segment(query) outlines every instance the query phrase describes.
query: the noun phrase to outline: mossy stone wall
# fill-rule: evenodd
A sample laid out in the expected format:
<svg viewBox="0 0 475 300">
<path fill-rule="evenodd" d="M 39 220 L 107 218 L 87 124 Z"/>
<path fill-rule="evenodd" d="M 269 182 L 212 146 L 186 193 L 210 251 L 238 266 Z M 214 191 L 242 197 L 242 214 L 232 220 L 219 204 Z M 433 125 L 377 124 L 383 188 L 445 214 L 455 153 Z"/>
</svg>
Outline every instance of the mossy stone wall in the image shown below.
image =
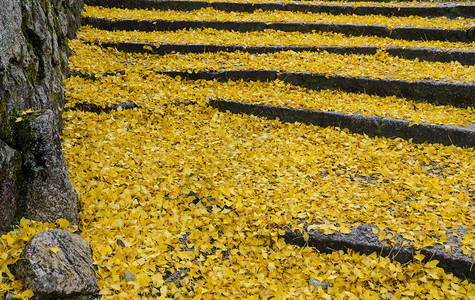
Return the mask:
<svg viewBox="0 0 475 300">
<path fill-rule="evenodd" d="M 68 46 L 68 40 L 73 39 L 80 25 L 81 12 L 83 4 L 81 0 L 0 0 L 0 140 L 14 152 L 13 156 L 24 158 L 22 147 L 26 144 L 21 137 L 26 136 L 23 132 L 15 132 L 20 128 L 24 127 L 16 123 L 22 111 L 39 111 L 52 110 L 54 117 L 54 125 L 60 134 L 62 127 L 61 115 L 65 100 L 62 84 L 63 79 L 69 75 L 68 60 L 69 53 Z M 21 198 L 22 188 L 22 180 L 17 180 L 14 187 L 15 191 L 6 190 L 4 175 L 0 180 L 0 220 L 2 215 L 12 215 L 11 211 L 5 211 L 5 209 L 13 210 L 17 213 L 16 199 L 11 199 L 12 195 L 17 198 Z M 22 168 L 8 169 L 10 165 L 0 164 L 0 173 L 11 172 L 20 173 L 11 175 L 19 179 L 24 178 L 23 174 L 30 174 L 22 162 Z M 0 161 L 7 161 L 7 150 L 0 152 Z M 1 220 L 0 231 L 9 227 L 9 222 Z M 25 116 L 21 122 L 26 122 L 29 118 Z"/>
</svg>

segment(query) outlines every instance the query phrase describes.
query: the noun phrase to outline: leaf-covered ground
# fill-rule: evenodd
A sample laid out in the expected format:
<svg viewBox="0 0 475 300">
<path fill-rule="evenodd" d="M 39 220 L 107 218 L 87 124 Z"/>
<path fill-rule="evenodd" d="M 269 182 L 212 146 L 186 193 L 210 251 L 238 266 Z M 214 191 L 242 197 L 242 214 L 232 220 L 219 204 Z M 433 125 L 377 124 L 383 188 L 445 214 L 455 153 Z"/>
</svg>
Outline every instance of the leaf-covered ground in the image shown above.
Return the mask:
<svg viewBox="0 0 475 300">
<path fill-rule="evenodd" d="M 474 230 L 475 150 L 436 144 L 416 144 L 400 139 L 372 138 L 332 127 L 324 128 L 296 123 L 286 124 L 253 116 L 223 113 L 208 106 L 205 96 L 312 109 L 332 110 L 401 118 L 417 122 L 427 122 L 462 126 L 474 122 L 474 108 L 464 109 L 418 103 L 394 97 L 379 97 L 333 91 L 309 91 L 280 82 L 241 82 L 191 81 L 154 74 L 153 70 L 183 70 L 241 68 L 292 70 L 378 78 L 431 79 L 473 83 L 475 71 L 472 66 L 411 61 L 390 57 L 382 51 L 373 56 L 293 53 L 289 52 L 271 55 L 250 55 L 246 53 L 229 53 L 194 55 L 149 55 L 127 54 L 82 43 L 94 40 L 98 32 L 85 28 L 81 33 L 81 40 L 72 41 L 70 64 L 73 72 L 94 73 L 124 70 L 126 75 L 96 77 L 96 81 L 72 77 L 64 83 L 68 102 L 64 115 L 63 148 L 72 182 L 80 195 L 81 236 L 92 246 L 101 295 L 106 299 L 140 299 L 154 297 L 209 299 L 235 298 L 324 299 L 474 299 L 475 285 L 443 271 L 436 260 L 423 261 L 425 256 L 417 254 L 411 263 L 401 264 L 380 256 L 338 251 L 325 255 L 311 248 L 286 244 L 282 236 L 284 228 L 303 229 L 302 221 L 319 223 L 313 228 L 327 234 L 337 231 L 345 233 L 362 223 L 372 224 L 380 240 L 387 241 L 394 237 L 404 237 L 415 249 L 442 244 L 457 228 L 463 254 L 474 256 L 475 246 Z M 33 234 L 47 228 L 68 228 L 68 223 L 60 219 L 55 225 L 24 220 L 14 230 L 0 237 L 0 296 L 10 291 L 24 298 L 32 297 L 29 291 L 21 293 L 21 283 L 12 276 L 7 266 L 18 259 L 22 248 Z M 135 102 L 139 108 L 98 114 L 73 110 L 77 103 L 105 106 L 120 102 Z M 312 289 L 317 281 L 331 284 L 325 289 Z"/>
</svg>

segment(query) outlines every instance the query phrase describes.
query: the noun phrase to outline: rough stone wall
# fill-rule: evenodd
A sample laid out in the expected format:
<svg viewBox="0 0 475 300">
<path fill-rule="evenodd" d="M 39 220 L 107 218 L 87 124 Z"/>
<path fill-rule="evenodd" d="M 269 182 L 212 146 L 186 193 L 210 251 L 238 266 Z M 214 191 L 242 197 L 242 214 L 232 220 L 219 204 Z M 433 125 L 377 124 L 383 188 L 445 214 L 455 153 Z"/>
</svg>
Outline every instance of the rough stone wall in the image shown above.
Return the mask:
<svg viewBox="0 0 475 300">
<path fill-rule="evenodd" d="M 0 0 L 0 231 L 7 229 L 15 215 L 31 214 L 34 205 L 27 211 L 27 203 L 38 201 L 44 205 L 45 201 L 40 198 L 53 191 L 62 197 L 61 202 L 70 204 L 75 198 L 77 208 L 77 194 L 71 186 L 60 147 L 59 136 L 62 126 L 61 114 L 64 103 L 62 80 L 69 75 L 67 40 L 73 39 L 80 24 L 80 12 L 82 8 L 82 0 Z M 28 124 L 45 113 L 52 122 L 36 122 L 41 128 Z M 77 216 L 59 213 L 48 220 L 53 221 L 58 217 L 64 217 L 76 224 Z M 32 193 L 39 181 L 48 187 L 40 187 L 44 193 Z M 32 147 L 44 153 L 31 153 Z M 51 136 L 43 138 L 44 132 L 48 132 Z M 56 207 L 60 212 L 63 207 Z M 61 170 L 51 172 L 51 169 Z M 36 219 L 45 218 L 36 216 Z"/>
</svg>

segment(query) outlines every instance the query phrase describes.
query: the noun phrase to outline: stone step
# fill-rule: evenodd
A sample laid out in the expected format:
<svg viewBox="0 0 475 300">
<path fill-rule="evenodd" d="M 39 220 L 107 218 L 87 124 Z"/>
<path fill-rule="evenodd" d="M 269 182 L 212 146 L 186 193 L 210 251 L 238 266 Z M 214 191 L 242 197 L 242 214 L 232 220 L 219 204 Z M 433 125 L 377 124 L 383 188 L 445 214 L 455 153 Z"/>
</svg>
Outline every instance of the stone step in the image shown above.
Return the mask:
<svg viewBox="0 0 475 300">
<path fill-rule="evenodd" d="M 314 90 L 327 89 L 340 90 L 345 92 L 364 93 L 381 96 L 396 96 L 424 102 L 431 102 L 443 105 L 451 105 L 459 107 L 475 106 L 475 83 L 456 83 L 440 81 L 426 81 L 416 80 L 411 82 L 402 80 L 375 79 L 360 77 L 330 76 L 324 74 L 320 74 L 305 72 L 279 72 L 275 70 L 224 70 L 222 71 L 205 71 L 191 72 L 169 71 L 159 71 L 156 73 L 172 76 L 178 76 L 191 80 L 196 80 L 200 79 L 209 80 L 215 79 L 220 81 L 237 80 L 262 81 L 270 81 L 278 79 L 282 81 Z"/>
<path fill-rule="evenodd" d="M 222 1 L 211 2 L 205 1 L 187 1 L 181 0 L 177 1 L 169 0 L 162 1 L 152 0 L 86 0 L 85 4 L 112 8 L 113 7 L 132 9 L 180 10 L 185 11 L 198 10 L 204 8 L 211 8 L 229 12 L 233 11 L 242 12 L 253 12 L 258 10 L 267 11 L 279 10 L 284 11 L 302 12 L 340 14 L 372 15 L 395 16 L 400 17 L 411 16 L 434 17 L 446 16 L 453 18 L 458 17 L 471 18 L 475 18 L 475 5 L 460 5 L 454 4 L 431 6 L 419 6 L 413 5 L 409 6 L 401 5 L 389 6 L 367 5 L 356 6 L 344 4 L 315 4 L 299 2 L 290 3 L 276 2 L 263 3 Z"/>
<path fill-rule="evenodd" d="M 449 29 L 427 28 L 397 27 L 391 30 L 385 26 L 377 25 L 362 25 L 327 23 L 301 22 L 276 22 L 254 21 L 207 21 L 203 20 L 195 21 L 171 20 L 140 20 L 126 19 L 114 20 L 92 17 L 86 17 L 82 19 L 82 25 L 89 25 L 96 28 L 109 31 L 118 30 L 132 31 L 133 30 L 149 32 L 158 31 L 175 31 L 185 29 L 212 28 L 219 30 L 231 30 L 241 32 L 262 31 L 266 29 L 270 29 L 288 32 L 294 31 L 307 33 L 312 32 L 331 32 L 357 36 L 374 36 L 406 40 L 444 41 L 455 42 L 471 42 L 475 41 L 475 26 L 468 29 Z"/>
<path fill-rule="evenodd" d="M 288 228 L 280 228 L 281 232 L 280 237 L 284 239 L 286 243 L 303 247 L 310 246 L 323 253 L 330 253 L 342 250 L 346 252 L 351 249 L 354 252 L 369 255 L 375 253 L 381 257 L 389 257 L 392 261 L 396 261 L 405 264 L 417 260 L 416 256 L 417 254 L 415 249 L 411 247 L 413 243 L 398 236 L 380 241 L 378 235 L 373 232 L 374 228 L 379 235 L 380 230 L 377 226 L 366 223 L 361 223 L 357 226 L 350 228 L 351 232 L 346 234 L 336 231 L 330 234 L 323 234 L 317 229 L 309 229 L 309 226 L 315 226 L 323 225 L 324 223 L 305 223 L 302 229 Z M 447 272 L 449 272 L 462 279 L 475 279 L 475 269 L 471 268 L 474 261 L 470 255 L 464 255 L 461 246 L 461 239 L 468 231 L 464 229 L 460 228 L 455 230 L 451 229 L 447 230 L 447 240 L 441 245 L 430 247 L 424 247 L 418 251 L 425 256 L 421 262 L 428 262 L 435 259 L 439 261 L 438 267 L 442 268 Z M 189 192 L 189 197 L 194 198 L 192 204 L 198 204 L 204 198 L 195 192 Z M 213 203 L 217 200 L 211 197 L 206 197 L 206 202 Z M 237 214 L 233 207 L 218 207 L 221 209 L 227 209 Z M 451 248 L 451 253 L 446 252 L 445 247 Z M 308 234 L 308 240 L 305 240 L 304 233 Z M 212 211 L 212 205 L 205 207 Z M 326 223 L 331 223 L 327 219 Z"/>
<path fill-rule="evenodd" d="M 475 106 L 475 84 L 471 83 L 457 83 L 429 80 L 425 81 L 417 80 L 411 82 L 402 80 L 375 79 L 360 77 L 330 76 L 323 74 L 304 72 L 299 73 L 286 71 L 280 72 L 276 70 L 249 70 L 195 71 L 175 71 L 163 70 L 155 73 L 174 77 L 178 76 L 188 80 L 211 80 L 226 81 L 231 80 L 260 81 L 264 82 L 269 81 L 278 80 L 313 90 L 317 90 L 328 89 L 354 93 L 363 93 L 380 96 L 395 96 L 409 99 L 421 102 L 426 102 L 441 105 L 451 105 L 464 108 Z M 124 75 L 125 71 L 120 70 L 113 72 L 101 73 L 102 76 L 109 76 Z M 77 76 L 94 80 L 96 76 L 95 74 L 87 74 L 73 73 L 72 76 Z"/>
<path fill-rule="evenodd" d="M 329 111 L 303 110 L 305 109 L 282 107 L 217 99 L 210 99 L 209 105 L 224 112 L 228 111 L 232 113 L 252 115 L 272 119 L 279 119 L 281 122 L 292 123 L 296 122 L 324 127 L 336 127 L 345 128 L 354 133 L 365 134 L 371 137 L 377 136 L 391 138 L 399 138 L 408 139 L 415 143 L 438 143 L 446 145 L 453 145 L 461 147 L 475 147 L 475 130 L 468 128 L 423 123 L 417 124 L 412 124 L 408 121 L 399 119 L 379 117 L 375 116 L 366 116 Z"/>
<path fill-rule="evenodd" d="M 286 242 L 293 245 L 314 247 L 318 250 L 325 253 L 330 253 L 340 250 L 346 251 L 350 249 L 357 252 L 369 255 L 375 252 L 379 255 L 384 257 L 388 257 L 403 264 L 411 262 L 415 259 L 415 250 L 407 246 L 402 246 L 401 241 L 392 241 L 397 242 L 395 246 L 384 245 L 372 231 L 373 226 L 369 224 L 362 224 L 358 227 L 352 229 L 351 233 L 347 234 L 343 234 L 339 232 L 327 235 L 315 230 L 305 231 L 308 235 L 308 240 L 305 242 L 303 232 L 298 230 L 285 229 L 285 234 L 282 235 Z M 460 230 L 455 230 L 450 233 L 450 237 L 445 244 L 451 248 L 452 253 L 447 253 L 444 246 L 428 247 L 422 248 L 419 252 L 425 256 L 423 261 L 438 260 L 440 264 L 436 265 L 462 279 L 467 279 L 475 280 L 475 268 L 473 268 L 474 260 L 468 255 L 464 255 L 460 247 L 460 240 L 457 236 L 461 234 Z M 312 224 L 306 224 L 306 228 Z"/>
<path fill-rule="evenodd" d="M 230 52 L 243 51 L 255 54 L 272 53 L 285 51 L 304 52 L 317 52 L 324 51 L 343 55 L 348 54 L 374 55 L 380 49 L 384 50 L 391 55 L 407 59 L 417 59 L 421 61 L 430 61 L 447 62 L 456 61 L 463 65 L 475 65 L 475 51 L 455 50 L 443 50 L 436 48 L 402 47 L 391 46 L 382 48 L 378 47 L 366 46 L 344 47 L 346 46 L 317 46 L 313 47 L 305 46 L 251 46 L 229 45 L 184 44 L 162 44 L 144 43 L 122 42 L 98 42 L 94 41 L 89 43 L 107 48 L 113 48 L 123 52 L 136 53 L 145 53 L 162 55 L 172 53 L 183 53 Z"/>
</svg>

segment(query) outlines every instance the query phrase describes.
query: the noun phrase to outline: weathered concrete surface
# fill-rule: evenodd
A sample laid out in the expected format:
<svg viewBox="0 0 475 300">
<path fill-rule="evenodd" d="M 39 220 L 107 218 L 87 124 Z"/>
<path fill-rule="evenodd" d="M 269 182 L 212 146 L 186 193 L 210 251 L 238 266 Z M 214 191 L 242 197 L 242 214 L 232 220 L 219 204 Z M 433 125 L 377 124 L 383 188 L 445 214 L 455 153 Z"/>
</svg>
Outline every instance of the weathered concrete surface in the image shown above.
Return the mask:
<svg viewBox="0 0 475 300">
<path fill-rule="evenodd" d="M 78 235 L 66 230 L 52 229 L 35 234 L 22 252 L 20 258 L 14 266 L 15 276 L 22 281 L 24 289 L 31 289 L 35 294 L 38 299 L 45 299 L 70 297 L 93 294 L 99 291 L 94 273 L 92 252 L 88 244 Z"/>
<path fill-rule="evenodd" d="M 7 231 L 9 224 L 11 224 L 13 220 L 15 211 L 10 209 L 12 207 L 17 207 L 18 195 L 19 190 L 18 186 L 19 176 L 21 176 L 21 157 L 20 153 L 10 148 L 7 144 L 0 140 L 0 190 L 2 191 L 0 194 L 0 232 Z"/>
<path fill-rule="evenodd" d="M 202 20 L 194 21 L 172 20 L 137 20 L 127 19 L 113 20 L 91 17 L 87 17 L 82 20 L 83 25 L 89 25 L 102 30 L 133 30 L 149 32 L 158 31 L 175 31 L 185 29 L 189 29 L 210 28 L 220 30 L 230 30 L 241 32 L 262 31 L 268 29 L 278 30 L 288 32 L 302 32 L 306 33 L 315 32 L 332 32 L 355 36 L 370 36 L 387 37 L 396 39 L 411 40 L 435 40 L 457 42 L 469 42 L 469 29 L 448 29 L 426 28 L 398 27 L 391 30 L 388 27 L 379 25 L 360 25 L 329 23 L 303 22 L 276 22 L 254 21 L 206 21 Z"/>
<path fill-rule="evenodd" d="M 54 122 L 54 113 L 50 110 L 46 110 L 45 112 L 30 120 L 19 121 L 15 127 L 20 134 L 16 136 L 22 154 L 23 164 L 22 169 L 24 178 L 21 184 L 21 207 L 24 207 L 28 218 L 39 221 L 48 222 L 53 222 L 60 218 L 66 219 L 72 224 L 78 224 L 79 220 L 78 213 L 78 195 L 72 186 L 70 181 L 61 146 L 58 130 Z"/>
<path fill-rule="evenodd" d="M 407 59 L 417 59 L 421 61 L 431 61 L 446 62 L 457 61 L 463 65 L 475 65 L 475 51 L 455 50 L 442 50 L 435 48 L 401 47 L 390 46 L 383 48 L 372 46 L 356 46 L 352 47 L 340 46 L 252 46 L 226 45 L 194 44 L 161 44 L 126 42 L 91 42 L 91 44 L 98 45 L 107 48 L 114 48 L 120 51 L 132 53 L 146 53 L 162 55 L 170 53 L 196 53 L 219 52 L 235 52 L 240 51 L 254 54 L 271 53 L 286 51 L 303 52 L 320 52 L 324 51 L 341 55 L 350 54 L 372 55 L 376 53 L 378 49 L 386 50 L 389 55 L 396 56 Z"/>
<path fill-rule="evenodd" d="M 374 15 L 395 16 L 412 16 L 437 17 L 441 16 L 456 17 L 474 17 L 475 13 L 475 6 L 471 5 L 458 5 L 452 4 L 427 7 L 423 6 L 393 6 L 389 7 L 379 6 L 360 6 L 354 7 L 350 5 L 340 4 L 320 4 L 298 3 L 255 3 L 235 2 L 231 1 L 227 2 L 222 1 L 210 2 L 205 1 L 141 0 L 85 0 L 86 4 L 108 7 L 117 7 L 133 9 L 137 8 L 148 9 L 173 10 L 180 10 L 184 11 L 197 10 L 210 7 L 214 9 L 226 11 L 253 12 L 257 10 L 270 11 L 278 10 L 287 11 L 304 12 L 338 14 Z"/>
<path fill-rule="evenodd" d="M 80 25 L 80 12 L 82 8 L 82 0 L 0 0 L 0 140 L 4 142 L 11 148 L 21 153 L 20 149 L 25 142 L 17 138 L 23 134 L 15 131 L 13 127 L 18 127 L 15 121 L 20 116 L 22 111 L 33 110 L 33 111 L 48 110 L 52 112 L 53 121 L 50 125 L 55 127 L 56 134 L 61 133 L 62 123 L 61 115 L 64 103 L 64 94 L 61 81 L 69 74 L 68 63 L 69 50 L 67 46 L 67 39 L 72 39 Z M 16 198 L 9 207 L 0 207 L 0 215 L 20 214 L 14 204 L 20 202 Z M 4 190 L 0 190 L 0 198 L 4 197 Z M 19 198 L 25 198 L 20 192 Z M 53 162 L 59 162 L 59 157 Z"/>
<path fill-rule="evenodd" d="M 228 111 L 234 113 L 239 113 L 264 117 L 270 119 L 278 119 L 283 122 L 310 124 L 323 127 L 333 126 L 342 128 L 346 128 L 355 133 L 365 134 L 371 137 L 376 136 L 383 136 L 389 138 L 393 138 L 397 137 L 407 139 L 411 139 L 415 143 L 439 143 L 447 145 L 454 145 L 462 147 L 475 147 L 475 130 L 468 128 L 420 123 L 411 126 L 409 121 L 397 119 L 371 116 L 366 116 L 329 111 L 320 111 L 299 109 L 249 103 L 216 99 L 210 99 L 210 105 L 222 111 Z"/>
<path fill-rule="evenodd" d="M 415 252 L 411 245 L 410 241 L 406 241 L 409 246 L 402 246 L 403 239 L 393 241 L 395 246 L 385 246 L 372 231 L 372 225 L 364 224 L 352 229 L 351 233 L 347 234 L 336 232 L 332 234 L 326 235 L 316 230 L 307 231 L 306 229 L 310 224 L 306 224 L 305 229 L 309 236 L 308 241 L 305 241 L 302 231 L 294 231 L 289 229 L 285 229 L 284 239 L 287 243 L 302 246 L 314 247 L 322 252 L 329 253 L 334 251 L 351 249 L 356 252 L 362 253 L 368 255 L 375 252 L 379 255 L 387 257 L 398 262 L 405 263 L 412 261 L 414 256 Z M 423 248 L 420 252 L 426 256 L 425 261 L 432 260 L 439 260 L 438 266 L 462 279 L 468 278 L 474 280 L 475 278 L 475 270 L 471 268 L 474 261 L 471 256 L 463 254 L 460 249 L 460 243 L 459 239 L 453 235 L 445 244 L 451 246 L 452 253 L 446 253 L 444 246 Z"/>
</svg>

